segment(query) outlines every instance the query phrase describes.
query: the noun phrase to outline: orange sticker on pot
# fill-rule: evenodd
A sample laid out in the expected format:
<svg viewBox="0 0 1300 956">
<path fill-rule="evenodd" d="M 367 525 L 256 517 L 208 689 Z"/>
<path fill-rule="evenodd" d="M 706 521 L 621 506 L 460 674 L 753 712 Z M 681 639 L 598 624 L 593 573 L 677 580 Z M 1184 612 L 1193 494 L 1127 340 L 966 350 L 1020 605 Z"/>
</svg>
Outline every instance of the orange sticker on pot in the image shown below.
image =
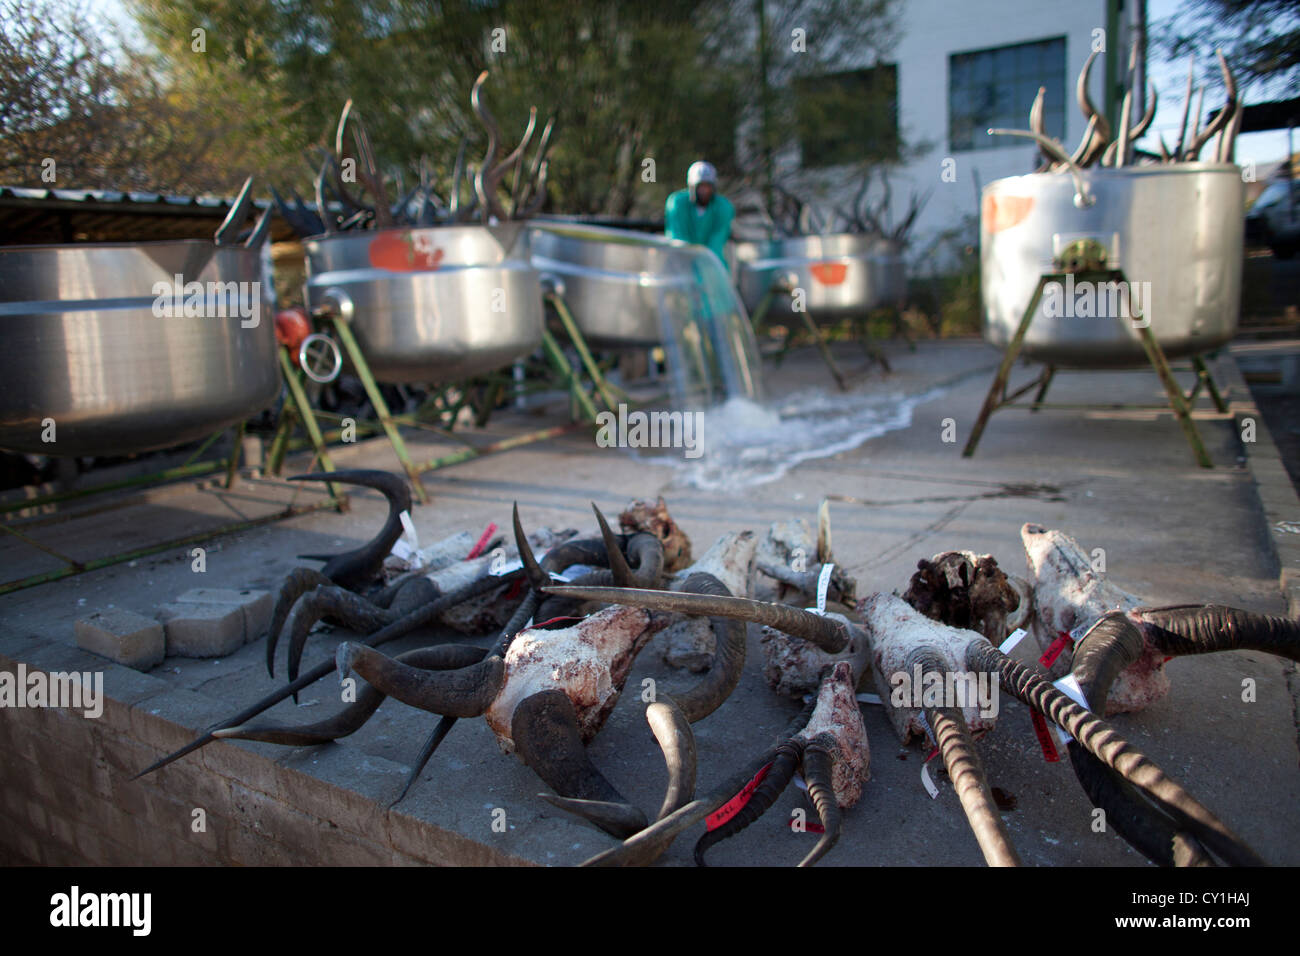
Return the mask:
<svg viewBox="0 0 1300 956">
<path fill-rule="evenodd" d="M 813 276 L 823 285 L 838 285 L 844 281 L 847 273 L 847 267 L 846 263 L 828 262 L 813 264 L 810 269 Z"/>
<path fill-rule="evenodd" d="M 1033 206 L 1035 200 L 1031 197 L 1013 196 L 999 196 L 988 194 L 983 197 L 982 216 L 984 229 L 989 233 L 995 233 L 1019 224 L 1027 217 Z"/>
<path fill-rule="evenodd" d="M 408 232 L 382 232 L 371 240 L 368 249 L 368 257 L 372 267 L 399 272 L 428 271 L 437 269 L 443 257 L 442 249 L 434 247 L 429 236 Z"/>
</svg>

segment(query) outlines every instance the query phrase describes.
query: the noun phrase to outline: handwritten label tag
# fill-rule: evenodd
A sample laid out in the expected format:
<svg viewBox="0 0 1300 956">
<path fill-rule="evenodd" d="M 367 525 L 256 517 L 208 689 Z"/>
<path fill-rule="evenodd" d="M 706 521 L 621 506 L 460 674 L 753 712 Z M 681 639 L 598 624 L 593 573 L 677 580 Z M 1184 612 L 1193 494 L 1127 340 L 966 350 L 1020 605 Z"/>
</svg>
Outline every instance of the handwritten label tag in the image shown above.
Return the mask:
<svg viewBox="0 0 1300 956">
<path fill-rule="evenodd" d="M 753 793 L 772 767 L 770 761 L 744 786 L 738 794 L 713 813 L 706 818 L 706 829 L 711 831 L 725 824 L 743 809 L 751 798 Z"/>
</svg>

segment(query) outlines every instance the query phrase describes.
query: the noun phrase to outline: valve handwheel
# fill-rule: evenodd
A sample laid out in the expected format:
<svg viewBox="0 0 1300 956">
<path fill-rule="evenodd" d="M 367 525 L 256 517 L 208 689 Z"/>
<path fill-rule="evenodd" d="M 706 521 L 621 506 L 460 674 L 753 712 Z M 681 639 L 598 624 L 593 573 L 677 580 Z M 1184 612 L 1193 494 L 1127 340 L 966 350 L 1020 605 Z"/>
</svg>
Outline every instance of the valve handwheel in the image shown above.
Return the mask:
<svg viewBox="0 0 1300 956">
<path fill-rule="evenodd" d="M 298 351 L 298 364 L 312 381 L 323 384 L 334 381 L 340 373 L 342 364 L 342 354 L 337 344 L 329 335 L 322 333 L 313 333 L 303 338 Z"/>
</svg>

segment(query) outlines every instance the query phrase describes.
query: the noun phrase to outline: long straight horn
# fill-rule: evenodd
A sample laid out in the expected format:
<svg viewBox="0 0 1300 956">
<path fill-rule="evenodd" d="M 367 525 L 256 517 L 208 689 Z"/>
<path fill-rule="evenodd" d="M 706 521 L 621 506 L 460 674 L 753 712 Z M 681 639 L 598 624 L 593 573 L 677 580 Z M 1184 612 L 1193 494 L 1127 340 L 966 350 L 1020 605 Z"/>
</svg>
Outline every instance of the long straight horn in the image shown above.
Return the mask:
<svg viewBox="0 0 1300 956">
<path fill-rule="evenodd" d="M 547 594 L 584 600 L 632 605 L 660 611 L 680 613 L 692 616 L 725 617 L 773 627 L 787 634 L 808 640 L 830 653 L 838 653 L 848 644 L 849 634 L 846 626 L 834 619 L 780 604 L 771 604 L 746 598 L 730 597 L 639 589 L 563 586 L 551 586 L 543 589 Z"/>
</svg>

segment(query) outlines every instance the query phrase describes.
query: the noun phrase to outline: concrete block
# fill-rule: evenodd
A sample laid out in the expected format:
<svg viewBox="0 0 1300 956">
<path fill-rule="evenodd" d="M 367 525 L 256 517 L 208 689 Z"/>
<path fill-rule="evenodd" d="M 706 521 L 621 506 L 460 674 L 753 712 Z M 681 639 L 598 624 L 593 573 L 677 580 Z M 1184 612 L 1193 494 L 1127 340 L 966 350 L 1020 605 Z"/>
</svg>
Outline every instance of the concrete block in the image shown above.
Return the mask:
<svg viewBox="0 0 1300 956">
<path fill-rule="evenodd" d="M 85 650 L 141 671 L 146 671 L 160 663 L 165 655 L 166 644 L 164 630 L 160 622 L 121 608 L 112 608 L 89 615 L 74 624 L 77 645 Z"/>
<path fill-rule="evenodd" d="M 249 642 L 261 637 L 269 625 L 274 605 L 273 595 L 269 591 L 252 589 L 195 588 L 187 591 L 175 599 L 175 604 L 237 605 L 242 608 L 244 621 L 244 641 Z"/>
<path fill-rule="evenodd" d="M 169 603 L 161 606 L 156 610 L 165 630 L 167 655 L 194 658 L 225 657 L 244 644 L 244 613 L 242 607 L 230 604 L 194 603 Z"/>
</svg>

